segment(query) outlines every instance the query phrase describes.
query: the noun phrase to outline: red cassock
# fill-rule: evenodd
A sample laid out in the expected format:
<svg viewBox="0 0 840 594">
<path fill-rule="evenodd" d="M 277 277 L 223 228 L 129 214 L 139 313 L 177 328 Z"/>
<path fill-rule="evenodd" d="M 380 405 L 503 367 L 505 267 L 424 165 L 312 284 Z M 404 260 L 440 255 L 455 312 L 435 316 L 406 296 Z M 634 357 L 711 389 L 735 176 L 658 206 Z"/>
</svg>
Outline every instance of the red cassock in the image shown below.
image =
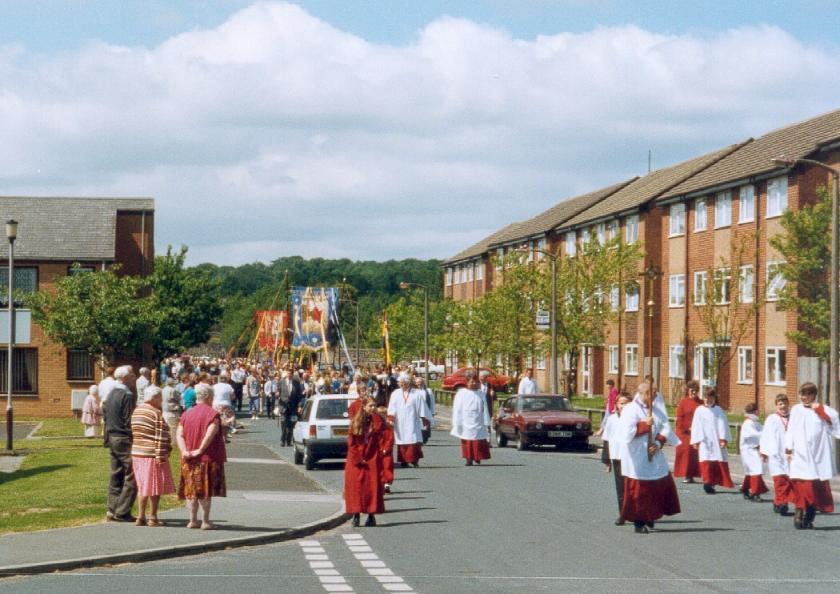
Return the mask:
<svg viewBox="0 0 840 594">
<path fill-rule="evenodd" d="M 791 479 L 792 493 L 793 501 L 797 509 L 806 509 L 811 506 L 815 507 L 819 511 L 825 513 L 832 513 L 834 510 L 834 502 L 829 481 L 816 479 L 812 480 L 798 479 Z"/>
<path fill-rule="evenodd" d="M 795 503 L 795 498 L 789 475 L 777 475 L 772 477 L 774 485 L 774 499 L 773 501 L 775 505 L 783 505 L 789 503 Z"/>
<path fill-rule="evenodd" d="M 380 447 L 381 451 L 386 452 L 382 457 L 381 476 L 381 482 L 384 484 L 393 484 L 394 480 L 394 460 L 393 456 L 394 436 L 393 429 L 383 423 L 383 431 L 382 442 Z"/>
<path fill-rule="evenodd" d="M 742 493 L 747 493 L 754 496 L 768 492 L 769 490 L 763 480 L 762 475 L 746 475 L 740 489 Z"/>
<path fill-rule="evenodd" d="M 491 458 L 489 444 L 488 440 L 471 440 L 461 439 L 461 454 L 463 458 L 469 461 L 477 461 L 486 460 Z"/>
<path fill-rule="evenodd" d="M 653 522 L 666 515 L 675 515 L 681 512 L 677 491 L 672 477 L 670 474 L 659 479 L 653 480 L 641 480 L 624 477 L 624 497 L 620 516 L 627 521 L 640 522 Z"/>
<path fill-rule="evenodd" d="M 718 461 L 702 461 L 700 464 L 700 470 L 702 481 L 705 485 L 721 486 L 725 488 L 733 488 L 734 484 L 731 478 L 728 462 Z"/>
<path fill-rule="evenodd" d="M 691 429 L 694 413 L 701 402 L 690 397 L 684 397 L 679 403 L 676 410 L 676 420 L 675 427 L 677 435 L 682 443 L 675 448 L 674 477 L 694 478 L 700 476 L 700 468 L 697 450 L 690 446 L 691 436 Z"/>
<path fill-rule="evenodd" d="M 384 512 L 384 488 L 381 480 L 382 462 L 382 449 L 384 433 L 384 423 L 379 415 L 372 415 L 370 424 L 361 436 L 350 434 L 348 438 L 348 450 L 344 478 L 344 488 L 345 508 L 347 513 L 358 513 L 379 514 Z"/>
<path fill-rule="evenodd" d="M 423 457 L 422 447 L 422 443 L 415 443 L 411 444 L 401 444 L 397 445 L 398 460 L 400 463 L 413 464 L 419 461 Z"/>
</svg>

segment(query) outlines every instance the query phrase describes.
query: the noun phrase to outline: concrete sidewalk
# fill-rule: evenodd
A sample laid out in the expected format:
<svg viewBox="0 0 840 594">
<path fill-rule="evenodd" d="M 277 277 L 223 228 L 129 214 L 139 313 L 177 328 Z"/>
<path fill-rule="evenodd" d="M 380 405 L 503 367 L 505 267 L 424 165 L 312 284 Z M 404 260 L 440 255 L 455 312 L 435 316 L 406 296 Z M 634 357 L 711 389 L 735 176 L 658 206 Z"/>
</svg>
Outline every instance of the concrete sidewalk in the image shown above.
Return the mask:
<svg viewBox="0 0 840 594">
<path fill-rule="evenodd" d="M 346 522 L 341 495 L 327 490 L 263 445 L 249 438 L 249 434 L 272 430 L 267 424 L 254 424 L 234 436 L 228 447 L 228 462 L 225 467 L 228 490 L 227 498 L 213 498 L 211 519 L 217 528 L 213 530 L 186 529 L 188 514 L 183 506 L 160 514 L 167 527 L 138 527 L 127 523 L 105 522 L 83 526 L 0 536 L 0 576 L 41 573 L 95 566 L 177 557 L 233 547 L 255 545 L 297 538 L 335 527 Z M 103 469 L 102 490 L 107 489 L 107 469 Z"/>
</svg>

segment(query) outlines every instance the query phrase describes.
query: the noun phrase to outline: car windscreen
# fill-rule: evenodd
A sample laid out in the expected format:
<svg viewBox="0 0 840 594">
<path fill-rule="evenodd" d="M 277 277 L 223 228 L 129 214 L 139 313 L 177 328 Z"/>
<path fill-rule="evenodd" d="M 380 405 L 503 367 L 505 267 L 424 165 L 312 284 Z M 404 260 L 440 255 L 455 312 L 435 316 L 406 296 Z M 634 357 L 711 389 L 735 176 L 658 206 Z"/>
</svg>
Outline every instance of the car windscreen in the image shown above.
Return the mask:
<svg viewBox="0 0 840 594">
<path fill-rule="evenodd" d="M 318 402 L 316 413 L 316 419 L 327 420 L 339 420 L 348 418 L 348 412 L 349 400 L 344 398 L 337 399 L 323 399 Z"/>
<path fill-rule="evenodd" d="M 568 399 L 563 397 L 558 396 L 556 397 L 524 397 L 520 398 L 519 406 L 519 410 L 523 412 L 534 411 L 571 411 L 573 409 Z"/>
</svg>

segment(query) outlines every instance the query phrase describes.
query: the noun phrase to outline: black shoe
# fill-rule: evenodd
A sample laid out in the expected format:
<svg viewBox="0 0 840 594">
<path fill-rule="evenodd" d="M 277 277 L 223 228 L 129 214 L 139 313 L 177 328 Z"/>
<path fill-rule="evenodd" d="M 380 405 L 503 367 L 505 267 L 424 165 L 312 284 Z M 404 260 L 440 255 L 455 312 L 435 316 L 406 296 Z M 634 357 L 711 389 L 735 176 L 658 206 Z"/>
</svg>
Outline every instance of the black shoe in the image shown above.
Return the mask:
<svg viewBox="0 0 840 594">
<path fill-rule="evenodd" d="M 780 506 L 779 507 L 779 511 L 778 513 L 783 516 L 787 516 L 791 515 L 789 511 L 789 507 L 788 504 L 784 504 Z"/>
<path fill-rule="evenodd" d="M 419 462 L 415 462 L 411 464 L 415 468 L 419 468 Z"/>
<path fill-rule="evenodd" d="M 781 505 L 773 504 L 773 512 L 778 514 L 781 513 L 781 509 L 782 507 Z"/>
<path fill-rule="evenodd" d="M 695 483 L 694 479 L 692 478 L 687 478 L 682 480 L 682 483 L 687 484 L 691 484 Z"/>
<path fill-rule="evenodd" d="M 703 489 L 704 487 L 704 492 L 708 494 L 714 494 L 717 492 L 716 491 L 713 485 L 709 484 L 704 484 Z"/>
<path fill-rule="evenodd" d="M 620 517 L 615 520 L 614 525 L 618 526 L 622 526 L 625 525 L 625 520 L 621 517 Z"/>
<path fill-rule="evenodd" d="M 354 514 L 351 524 L 354 527 L 358 527 L 360 524 L 360 515 L 358 514 Z"/>
<path fill-rule="evenodd" d="M 468 460 L 465 462 L 465 466 L 471 466 L 473 465 L 473 461 L 472 460 Z"/>
<path fill-rule="evenodd" d="M 376 522 L 375 516 L 371 514 L 369 514 L 364 525 L 366 526 L 364 527 L 373 527 L 377 525 Z"/>
<path fill-rule="evenodd" d="M 645 523 L 641 522 L 635 522 L 634 528 L 634 532 L 638 534 L 648 534 L 649 530 Z"/>
<path fill-rule="evenodd" d="M 135 517 L 130 514 L 126 514 L 128 515 L 117 516 L 113 516 L 113 521 L 120 522 L 126 522 L 126 523 L 130 522 L 132 523 L 136 521 L 136 517 Z"/>
<path fill-rule="evenodd" d="M 745 500 L 750 500 L 751 498 L 749 491 L 742 491 L 742 495 Z"/>
<path fill-rule="evenodd" d="M 401 468 L 408 468 L 409 464 L 405 462 L 401 462 L 400 465 Z"/>
<path fill-rule="evenodd" d="M 753 502 L 761 502 L 763 501 L 760 495 L 754 495 L 750 497 L 750 500 Z"/>
<path fill-rule="evenodd" d="M 813 529 L 814 527 L 813 523 L 816 513 L 816 509 L 811 506 L 806 509 L 804 516 L 803 521 L 804 528 L 809 529 Z"/>
<path fill-rule="evenodd" d="M 384 486 L 384 492 L 390 494 L 391 492 L 391 485 L 386 483 Z"/>
<path fill-rule="evenodd" d="M 646 522 L 646 526 L 647 528 L 652 530 L 654 527 L 654 522 Z"/>
<path fill-rule="evenodd" d="M 476 460 L 475 463 L 475 464 L 480 465 L 481 463 L 481 461 L 480 460 Z"/>
</svg>

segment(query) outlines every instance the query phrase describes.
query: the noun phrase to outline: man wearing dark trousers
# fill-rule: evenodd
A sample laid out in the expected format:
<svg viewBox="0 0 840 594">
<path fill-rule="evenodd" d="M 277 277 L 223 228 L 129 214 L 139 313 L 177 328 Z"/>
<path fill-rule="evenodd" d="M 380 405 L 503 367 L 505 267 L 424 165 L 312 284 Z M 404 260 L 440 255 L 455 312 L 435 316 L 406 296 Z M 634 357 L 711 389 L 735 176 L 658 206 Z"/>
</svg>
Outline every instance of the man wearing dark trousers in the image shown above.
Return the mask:
<svg viewBox="0 0 840 594">
<path fill-rule="evenodd" d="M 280 414 L 281 436 L 281 445 L 286 446 L 292 446 L 293 430 L 294 426 L 297 420 L 297 411 L 302 394 L 302 387 L 300 381 L 294 376 L 294 372 L 290 370 L 286 370 L 280 383 L 279 390 L 279 399 L 278 406 Z"/>
<path fill-rule="evenodd" d="M 121 366 L 114 371 L 115 384 L 103 407 L 105 420 L 104 445 L 110 449 L 110 479 L 108 493 L 106 521 L 134 522 L 135 518 L 130 514 L 137 494 L 137 489 L 131 461 L 132 438 L 131 425 L 131 417 L 137 401 L 128 386 L 133 384 L 135 377 L 131 366 Z"/>
</svg>

